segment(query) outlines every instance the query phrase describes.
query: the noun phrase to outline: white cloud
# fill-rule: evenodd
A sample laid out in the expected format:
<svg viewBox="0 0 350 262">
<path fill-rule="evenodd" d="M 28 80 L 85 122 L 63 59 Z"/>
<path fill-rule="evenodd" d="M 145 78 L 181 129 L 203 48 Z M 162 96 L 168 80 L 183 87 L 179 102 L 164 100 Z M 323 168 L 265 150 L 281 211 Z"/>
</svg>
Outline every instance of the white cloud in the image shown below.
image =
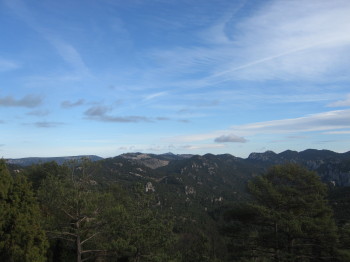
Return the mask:
<svg viewBox="0 0 350 262">
<path fill-rule="evenodd" d="M 39 106 L 43 101 L 42 97 L 34 95 L 27 95 L 20 99 L 13 98 L 12 96 L 0 97 L 0 106 L 7 107 L 22 107 L 33 108 Z"/>
<path fill-rule="evenodd" d="M 350 130 L 344 130 L 340 131 L 333 131 L 325 132 L 322 134 L 337 135 L 345 135 L 350 134 Z"/>
<path fill-rule="evenodd" d="M 144 99 L 145 101 L 150 100 L 163 96 L 167 94 L 167 92 L 157 92 L 159 93 L 154 93 L 146 96 Z"/>
<path fill-rule="evenodd" d="M 237 136 L 233 134 L 228 134 L 230 135 L 223 135 L 219 137 L 218 137 L 213 141 L 220 143 L 244 143 L 248 141 L 245 138 Z"/>
<path fill-rule="evenodd" d="M 237 22 L 235 15 L 236 11 L 232 11 L 232 16 L 226 15 L 227 18 L 199 34 L 199 38 L 204 41 L 205 45 L 187 48 L 179 47 L 169 50 L 157 50 L 151 54 L 161 66 L 160 71 L 183 75 L 196 72 L 201 72 L 207 75 L 205 79 L 201 78 L 199 87 L 217 84 L 225 81 L 240 80 L 288 80 L 301 79 L 313 81 L 326 81 L 331 75 L 333 81 L 337 78 L 348 76 L 347 70 L 350 66 L 350 15 L 350 2 L 345 0 L 328 1 L 324 0 L 315 0 L 305 1 L 301 0 L 287 1 L 263 1 L 252 13 Z"/>
<path fill-rule="evenodd" d="M 22 20 L 34 30 L 43 36 L 56 50 L 63 60 L 69 64 L 76 72 L 80 77 L 85 76 L 89 74 L 89 70 L 78 51 L 73 45 L 63 40 L 59 37 L 52 33 L 48 33 L 52 30 L 49 30 L 43 26 L 42 27 L 43 22 L 39 21 L 34 12 L 29 8 L 27 6 L 25 2 L 20 0 L 5 0 L 5 4 Z M 1 67 L 1 60 L 0 62 L 0 69 Z"/>
<path fill-rule="evenodd" d="M 231 37 L 234 46 L 232 50 L 241 53 L 240 57 L 231 53 L 235 59 L 228 67 L 226 71 L 218 72 L 217 76 L 229 79 L 234 78 L 253 79 L 286 79 L 303 78 L 315 80 L 323 74 L 342 68 L 346 68 L 349 64 L 344 57 L 344 50 L 349 50 L 350 40 L 349 32 L 350 28 L 350 1 L 333 1 L 317 0 L 305 1 L 297 0 L 295 1 L 273 1 L 265 5 L 254 15 L 234 26 Z"/>
<path fill-rule="evenodd" d="M 186 135 L 169 138 L 165 140 L 174 143 L 185 143 L 205 141 L 221 138 L 219 142 L 224 142 L 223 139 L 231 137 L 226 134 L 230 133 L 233 139 L 235 137 L 245 139 L 241 136 L 267 135 L 274 134 L 298 134 L 306 132 L 319 132 L 346 128 L 350 128 L 350 109 L 348 110 L 343 110 L 331 111 L 315 114 L 313 114 L 297 118 L 276 120 L 252 123 L 243 125 L 233 126 L 227 130 L 219 130 L 207 133 Z M 299 136 L 294 135 L 294 137 L 298 137 Z"/>
<path fill-rule="evenodd" d="M 350 106 L 350 94 L 348 94 L 344 100 L 340 100 L 329 104 L 328 106 L 331 107 L 346 107 Z"/>
<path fill-rule="evenodd" d="M 338 110 L 336 111 L 331 111 L 315 114 L 308 115 L 303 117 L 288 119 L 277 120 L 254 123 L 243 125 L 237 126 L 233 126 L 232 129 L 236 134 L 260 134 L 283 133 L 308 132 L 315 131 L 321 131 L 344 128 L 350 128 L 350 110 Z"/>
<path fill-rule="evenodd" d="M 64 108 L 71 108 L 83 105 L 85 102 L 85 100 L 84 99 L 80 99 L 78 100 L 74 102 L 73 102 L 66 100 L 61 103 L 61 107 Z"/>
<path fill-rule="evenodd" d="M 153 119 L 143 116 L 116 116 L 108 114 L 108 113 L 113 109 L 108 107 L 100 105 L 101 106 L 94 106 L 87 109 L 84 113 L 86 119 L 98 121 L 103 122 L 125 123 L 129 123 L 148 122 L 153 122 Z M 164 120 L 159 118 L 162 118 L 160 117 L 156 120 Z"/>
<path fill-rule="evenodd" d="M 78 51 L 77 50 L 74 46 L 62 40 L 57 37 L 47 35 L 45 36 L 48 40 L 56 49 L 58 53 L 62 58 L 65 61 L 81 75 L 85 75 L 89 74 L 89 70 Z"/>
</svg>

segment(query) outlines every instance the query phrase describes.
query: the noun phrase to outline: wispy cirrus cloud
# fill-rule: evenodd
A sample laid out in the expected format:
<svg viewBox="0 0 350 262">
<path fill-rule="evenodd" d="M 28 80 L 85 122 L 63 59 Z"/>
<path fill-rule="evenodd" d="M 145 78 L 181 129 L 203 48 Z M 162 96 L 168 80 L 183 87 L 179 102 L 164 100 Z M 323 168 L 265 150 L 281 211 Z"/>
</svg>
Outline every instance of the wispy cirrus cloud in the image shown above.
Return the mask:
<svg viewBox="0 0 350 262">
<path fill-rule="evenodd" d="M 350 94 L 348 94 L 344 100 L 341 100 L 328 104 L 328 107 L 349 107 L 350 105 Z"/>
<path fill-rule="evenodd" d="M 152 100 L 153 99 L 163 96 L 167 95 L 167 92 L 157 92 L 159 93 L 155 93 L 145 96 L 144 101 Z"/>
<path fill-rule="evenodd" d="M 8 60 L 1 58 L 0 59 L 0 72 L 2 72 L 14 70 L 20 68 L 20 64 L 14 61 Z"/>
<path fill-rule="evenodd" d="M 237 21 L 235 16 L 237 12 L 230 10 L 226 15 L 226 19 L 207 29 L 207 33 L 203 32 L 199 35 L 205 45 L 187 48 L 179 47 L 173 49 L 153 51 L 152 55 L 162 66 L 159 70 L 183 74 L 200 72 L 208 76 L 192 81 L 194 86 L 200 82 L 199 87 L 217 84 L 223 82 L 241 80 L 251 81 L 272 80 L 289 80 L 301 79 L 318 82 L 328 80 L 330 75 L 334 78 L 347 77 L 346 69 L 350 67 L 350 59 L 343 59 L 350 52 L 350 37 L 348 33 L 350 29 L 350 2 L 345 0 L 326 1 L 312 0 L 306 2 L 301 0 L 289 1 L 280 1 L 276 0 L 262 2 L 247 16 L 243 16 Z"/>
<path fill-rule="evenodd" d="M 45 35 L 46 39 L 54 46 L 58 53 L 64 61 L 65 61 L 74 69 L 81 75 L 87 75 L 89 74 L 89 70 L 83 59 L 77 49 L 71 44 L 63 40 L 56 36 L 49 35 Z"/>
<path fill-rule="evenodd" d="M 11 96 L 1 97 L 0 98 L 0 106 L 7 107 L 22 107 L 33 108 L 38 106 L 43 103 L 43 99 L 41 96 L 35 95 L 27 95 L 22 98 L 18 99 L 17 99 Z"/>
<path fill-rule="evenodd" d="M 335 135 L 346 135 L 350 134 L 350 130 L 337 130 L 339 131 L 334 131 L 324 132 L 324 134 Z"/>
<path fill-rule="evenodd" d="M 321 135 L 326 133 L 331 134 L 340 133 L 348 131 L 338 131 L 338 129 L 350 129 L 350 109 L 347 110 L 342 110 L 330 111 L 316 114 L 312 114 L 297 118 L 276 120 L 239 125 L 233 126 L 229 129 L 225 130 L 218 130 L 206 133 L 178 136 L 165 139 L 167 141 L 175 143 L 184 143 L 206 141 L 215 140 L 213 141 L 221 143 L 232 140 L 233 143 L 235 140 L 249 142 L 243 137 L 246 136 L 264 135 L 279 134 L 297 134 L 295 135 L 290 135 L 288 139 L 304 139 L 305 137 L 304 133 L 309 132 L 319 132 Z"/>
<path fill-rule="evenodd" d="M 89 70 L 84 61 L 82 57 L 75 46 L 68 42 L 63 39 L 56 34 L 49 30 L 44 26 L 45 22 L 40 21 L 31 8 L 27 6 L 25 2 L 20 0 L 4 0 L 5 4 L 13 11 L 13 13 L 28 25 L 34 30 L 40 34 L 41 34 L 44 39 L 56 50 L 58 55 L 68 64 L 74 69 L 76 74 L 80 77 L 89 75 Z M 1 67 L 1 60 L 0 62 L 0 69 Z"/>
<path fill-rule="evenodd" d="M 291 133 L 304 132 L 323 131 L 335 129 L 350 128 L 350 110 L 338 110 L 334 111 L 330 111 L 316 114 L 311 114 L 303 117 L 287 119 L 269 121 L 254 123 L 232 127 L 232 130 L 237 133 L 252 134 Z"/>
<path fill-rule="evenodd" d="M 296 79 L 323 80 L 323 74 L 333 74 L 339 76 L 339 71 L 348 67 L 349 63 L 343 59 L 344 51 L 349 49 L 350 37 L 347 33 L 350 28 L 350 18 L 348 14 L 350 10 L 350 3 L 344 0 L 328 1 L 320 1 L 316 0 L 306 1 L 297 0 L 295 1 L 275 1 L 267 2 L 256 13 L 230 28 L 227 27 L 229 39 L 239 44 L 234 46 L 232 51 L 239 51 L 240 57 L 234 55 L 236 62 L 232 62 L 226 65 L 227 70 L 222 70 L 213 75 L 214 78 L 255 80 L 278 79 L 283 80 Z M 236 33 L 230 35 L 230 31 Z"/>
</svg>

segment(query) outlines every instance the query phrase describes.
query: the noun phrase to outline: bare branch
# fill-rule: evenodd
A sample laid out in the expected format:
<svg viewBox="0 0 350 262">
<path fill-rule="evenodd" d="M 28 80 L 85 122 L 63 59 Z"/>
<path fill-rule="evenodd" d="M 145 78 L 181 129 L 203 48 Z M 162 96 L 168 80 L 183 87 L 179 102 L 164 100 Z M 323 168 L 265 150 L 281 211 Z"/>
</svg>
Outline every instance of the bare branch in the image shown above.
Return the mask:
<svg viewBox="0 0 350 262">
<path fill-rule="evenodd" d="M 101 232 L 97 232 L 95 233 L 91 236 L 81 242 L 81 246 L 82 245 L 86 242 L 93 238 Z"/>
<path fill-rule="evenodd" d="M 86 216 L 85 216 L 81 218 L 75 223 L 79 223 L 79 224 L 85 220 L 89 218 Z"/>
<path fill-rule="evenodd" d="M 62 211 L 68 216 L 72 219 L 77 219 L 74 217 L 65 210 L 66 209 L 61 208 Z"/>
<path fill-rule="evenodd" d="M 68 232 L 62 232 L 52 231 L 48 231 L 46 232 L 55 234 L 60 235 L 67 235 L 74 236 L 76 239 L 77 235 L 77 234 L 72 233 Z"/>
</svg>

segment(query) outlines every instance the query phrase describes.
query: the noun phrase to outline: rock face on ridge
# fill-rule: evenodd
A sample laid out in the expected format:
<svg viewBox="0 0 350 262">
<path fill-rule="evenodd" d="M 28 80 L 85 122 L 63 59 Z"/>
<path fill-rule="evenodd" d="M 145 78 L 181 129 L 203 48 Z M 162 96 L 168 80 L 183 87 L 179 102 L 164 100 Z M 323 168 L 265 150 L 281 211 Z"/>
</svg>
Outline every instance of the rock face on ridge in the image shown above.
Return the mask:
<svg viewBox="0 0 350 262">
<path fill-rule="evenodd" d="M 247 159 L 253 163 L 262 165 L 267 167 L 272 165 L 288 163 L 296 163 L 304 166 L 318 173 L 323 181 L 331 183 L 338 186 L 350 186 L 350 151 L 345 153 L 337 153 L 327 150 L 319 150 L 310 149 L 299 152 L 288 150 L 277 154 L 271 151 L 267 151 L 263 153 L 251 153 Z"/>
<path fill-rule="evenodd" d="M 187 159 L 188 158 L 192 157 L 192 155 L 176 155 L 171 153 L 167 153 L 158 155 L 154 154 L 136 153 L 128 153 L 120 155 L 120 157 L 137 162 L 148 167 L 152 169 L 155 169 L 166 166 L 168 165 L 170 161 Z"/>
<path fill-rule="evenodd" d="M 225 187 L 228 190 L 235 190 L 240 187 L 244 187 L 246 181 L 264 172 L 272 165 L 288 163 L 294 163 L 302 165 L 311 170 L 316 171 L 324 182 L 328 182 L 337 186 L 350 186 L 350 151 L 345 153 L 338 153 L 327 150 L 321 150 L 309 149 L 301 152 L 289 150 L 280 153 L 276 153 L 272 151 L 267 151 L 263 153 L 251 153 L 247 159 L 235 157 L 229 154 L 216 155 L 208 154 L 202 156 L 198 155 L 180 155 L 169 153 L 161 154 L 131 153 L 123 154 L 119 156 L 101 161 L 102 165 L 106 165 L 104 172 L 108 173 L 112 170 L 114 174 L 121 174 L 126 177 L 130 176 L 134 177 L 147 178 L 160 183 L 184 183 L 180 181 L 190 179 L 194 183 L 198 185 L 214 184 L 212 185 Z M 21 166 L 28 166 L 34 164 L 55 161 L 59 164 L 72 160 L 78 160 L 86 157 L 92 161 L 98 161 L 103 159 L 97 156 L 72 156 L 70 157 L 34 158 L 8 159 L 6 163 Z"/>
<path fill-rule="evenodd" d="M 160 159 L 156 157 L 155 156 L 155 155 L 148 154 L 134 153 L 127 153 L 129 154 L 124 154 L 120 156 L 123 157 L 123 158 L 135 161 L 148 167 L 152 169 L 154 169 L 168 165 L 169 161 L 167 160 Z"/>
</svg>

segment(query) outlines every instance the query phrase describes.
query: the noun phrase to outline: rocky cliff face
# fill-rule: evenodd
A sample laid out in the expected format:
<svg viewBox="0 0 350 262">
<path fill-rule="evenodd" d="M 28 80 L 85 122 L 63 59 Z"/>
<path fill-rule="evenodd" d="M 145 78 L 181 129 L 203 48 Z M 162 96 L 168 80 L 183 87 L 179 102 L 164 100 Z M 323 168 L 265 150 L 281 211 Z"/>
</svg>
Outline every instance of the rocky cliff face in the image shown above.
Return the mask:
<svg viewBox="0 0 350 262">
<path fill-rule="evenodd" d="M 136 153 L 126 153 L 119 156 L 125 159 L 131 160 L 143 165 L 144 165 L 152 169 L 156 169 L 160 167 L 163 167 L 168 165 L 170 161 L 186 159 L 191 157 L 191 155 L 177 155 L 169 153 L 158 155 L 154 154 Z"/>
</svg>

